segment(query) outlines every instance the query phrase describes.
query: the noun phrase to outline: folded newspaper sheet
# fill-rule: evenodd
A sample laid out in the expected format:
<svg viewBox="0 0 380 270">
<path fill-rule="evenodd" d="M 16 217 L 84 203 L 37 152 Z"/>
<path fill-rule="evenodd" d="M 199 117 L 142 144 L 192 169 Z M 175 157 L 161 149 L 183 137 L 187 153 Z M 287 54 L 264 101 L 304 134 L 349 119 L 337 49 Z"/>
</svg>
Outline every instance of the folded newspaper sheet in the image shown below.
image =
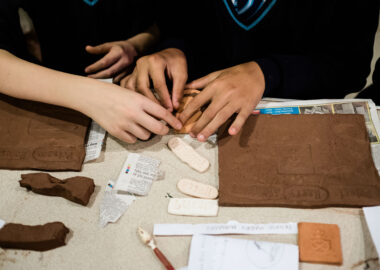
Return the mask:
<svg viewBox="0 0 380 270">
<path fill-rule="evenodd" d="M 372 100 L 368 99 L 332 99 L 310 100 L 295 100 L 289 101 L 275 100 L 271 101 L 270 100 L 265 100 L 258 105 L 257 109 L 259 109 L 261 114 L 270 114 L 274 115 L 283 114 L 362 114 L 364 117 L 371 145 L 372 154 L 375 165 L 380 174 L 380 122 L 376 106 Z"/>
</svg>

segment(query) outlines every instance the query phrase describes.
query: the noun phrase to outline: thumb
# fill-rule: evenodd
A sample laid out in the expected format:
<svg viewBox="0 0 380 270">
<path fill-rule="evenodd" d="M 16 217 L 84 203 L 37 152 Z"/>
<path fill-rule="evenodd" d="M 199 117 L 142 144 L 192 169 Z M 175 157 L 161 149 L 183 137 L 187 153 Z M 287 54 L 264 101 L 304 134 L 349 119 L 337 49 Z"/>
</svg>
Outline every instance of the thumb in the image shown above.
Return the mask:
<svg viewBox="0 0 380 270">
<path fill-rule="evenodd" d="M 85 48 L 88 53 L 93 54 L 104 54 L 108 53 L 112 46 L 112 45 L 108 43 L 105 43 L 100 45 L 94 46 L 87 45 L 86 48 Z"/>
<path fill-rule="evenodd" d="M 214 80 L 219 76 L 220 72 L 214 72 L 195 80 L 185 85 L 185 88 L 196 89 L 202 89 L 206 87 L 210 82 Z"/>
</svg>

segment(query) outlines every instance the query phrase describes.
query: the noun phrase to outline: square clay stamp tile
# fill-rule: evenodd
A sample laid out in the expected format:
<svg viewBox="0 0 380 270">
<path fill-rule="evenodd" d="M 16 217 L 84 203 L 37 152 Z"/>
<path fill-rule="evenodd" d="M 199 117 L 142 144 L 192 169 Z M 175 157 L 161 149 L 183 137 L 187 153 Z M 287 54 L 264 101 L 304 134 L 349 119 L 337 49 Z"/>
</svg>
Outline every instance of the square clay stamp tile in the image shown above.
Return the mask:
<svg viewBox="0 0 380 270">
<path fill-rule="evenodd" d="M 310 223 L 304 222 L 299 222 L 298 225 L 299 234 L 298 235 L 298 240 L 300 256 L 299 257 L 301 262 L 322 263 L 329 264 L 333 264 L 342 265 L 342 253 L 340 237 L 340 232 L 339 227 L 335 224 Z"/>
</svg>

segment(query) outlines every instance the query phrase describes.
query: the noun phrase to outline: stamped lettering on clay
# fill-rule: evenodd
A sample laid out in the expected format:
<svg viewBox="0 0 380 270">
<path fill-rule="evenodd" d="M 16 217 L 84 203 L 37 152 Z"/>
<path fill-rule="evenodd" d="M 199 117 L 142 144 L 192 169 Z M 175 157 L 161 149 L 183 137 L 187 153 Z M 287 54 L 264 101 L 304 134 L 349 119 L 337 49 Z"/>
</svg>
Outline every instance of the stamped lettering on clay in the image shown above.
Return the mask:
<svg viewBox="0 0 380 270">
<path fill-rule="evenodd" d="M 340 191 L 340 197 L 343 199 L 355 199 L 370 198 L 374 197 L 372 195 L 372 189 L 370 188 L 366 188 L 357 187 L 353 188 L 341 188 Z"/>
<path fill-rule="evenodd" d="M 9 160 L 23 160 L 25 159 L 28 152 L 25 150 L 13 150 L 2 148 L 0 148 L 0 159 Z"/>
<path fill-rule="evenodd" d="M 210 164 L 208 160 L 195 151 L 195 149 L 191 147 L 191 146 L 181 139 L 177 137 L 173 137 L 175 138 L 171 138 L 168 142 L 168 146 L 173 153 L 183 162 L 187 164 L 192 168 L 202 173 L 206 171 L 209 167 Z"/>
<path fill-rule="evenodd" d="M 248 199 L 254 197 L 255 199 L 262 200 L 273 200 L 280 199 L 284 197 L 283 193 L 283 189 L 281 187 L 271 186 L 272 187 L 265 186 L 251 185 L 249 186 L 245 185 L 244 189 L 240 188 L 242 187 L 236 184 L 232 185 L 231 193 L 235 196 L 241 198 L 246 198 Z"/>
<path fill-rule="evenodd" d="M 168 213 L 175 215 L 194 216 L 217 216 L 218 210 L 218 204 L 217 200 L 196 199 L 190 198 L 171 198 L 169 202 L 168 209 Z"/>
<path fill-rule="evenodd" d="M 70 148 L 62 147 L 42 147 L 35 149 L 33 152 L 33 156 L 36 160 L 43 161 L 57 161 L 62 162 L 75 161 L 79 160 L 79 158 L 76 154 L 75 148 L 71 147 Z"/>
<path fill-rule="evenodd" d="M 287 200 L 313 202 L 322 201 L 326 200 L 329 196 L 329 192 L 321 187 L 313 186 L 294 186 L 285 190 L 285 196 Z"/>
<path fill-rule="evenodd" d="M 217 198 L 218 194 L 218 192 L 216 188 L 210 185 L 205 184 L 189 179 L 181 179 L 177 184 L 177 188 L 184 194 L 199 198 L 208 199 L 213 199 Z"/>
</svg>

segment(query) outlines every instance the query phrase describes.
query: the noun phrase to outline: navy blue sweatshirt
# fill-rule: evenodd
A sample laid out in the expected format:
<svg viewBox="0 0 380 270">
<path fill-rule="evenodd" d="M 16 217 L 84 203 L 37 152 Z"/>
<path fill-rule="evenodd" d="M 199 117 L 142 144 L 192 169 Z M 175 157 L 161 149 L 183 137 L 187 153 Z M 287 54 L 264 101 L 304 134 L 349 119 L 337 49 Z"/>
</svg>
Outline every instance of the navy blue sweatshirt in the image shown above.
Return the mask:
<svg viewBox="0 0 380 270">
<path fill-rule="evenodd" d="M 325 98 L 342 98 L 347 94 L 362 89 L 369 73 L 375 34 L 378 25 L 379 9 L 379 0 L 354 1 L 332 0 L 254 0 L 201 0 L 179 1 L 168 0 L 158 2 L 161 8 L 159 24 L 165 39 L 161 48 L 175 47 L 184 51 L 188 60 L 190 81 L 214 71 L 255 60 L 260 66 L 264 74 L 266 83 L 265 96 L 302 99 Z"/>
</svg>

